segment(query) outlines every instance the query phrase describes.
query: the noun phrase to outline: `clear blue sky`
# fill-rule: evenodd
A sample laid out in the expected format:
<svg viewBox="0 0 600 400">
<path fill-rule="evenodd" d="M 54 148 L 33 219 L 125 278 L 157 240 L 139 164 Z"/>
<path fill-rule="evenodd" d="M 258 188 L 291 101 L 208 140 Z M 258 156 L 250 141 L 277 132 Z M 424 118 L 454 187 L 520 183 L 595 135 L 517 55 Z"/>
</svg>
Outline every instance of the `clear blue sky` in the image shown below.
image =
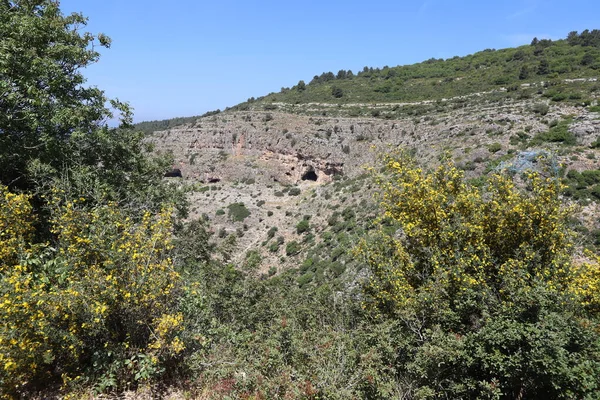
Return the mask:
<svg viewBox="0 0 600 400">
<path fill-rule="evenodd" d="M 356 72 L 367 66 L 378 67 L 410 64 L 432 58 L 447 58 L 456 55 L 466 55 L 487 48 L 505 48 L 529 43 L 533 37 L 559 39 L 572 30 L 600 29 L 600 0 L 534 0 L 457 1 L 443 0 L 385 0 L 374 2 L 347 0 L 294 1 L 188 0 L 168 1 L 142 0 L 61 0 L 63 13 L 81 12 L 90 19 L 86 30 L 95 33 L 103 32 L 114 40 L 111 49 L 103 50 L 100 62 L 85 71 L 89 83 L 105 90 L 108 96 L 127 101 L 135 108 L 135 121 L 161 119 L 202 114 L 207 111 L 235 105 L 251 97 L 256 97 L 294 85 L 301 79 L 307 82 L 322 72 L 350 69 Z"/>
</svg>

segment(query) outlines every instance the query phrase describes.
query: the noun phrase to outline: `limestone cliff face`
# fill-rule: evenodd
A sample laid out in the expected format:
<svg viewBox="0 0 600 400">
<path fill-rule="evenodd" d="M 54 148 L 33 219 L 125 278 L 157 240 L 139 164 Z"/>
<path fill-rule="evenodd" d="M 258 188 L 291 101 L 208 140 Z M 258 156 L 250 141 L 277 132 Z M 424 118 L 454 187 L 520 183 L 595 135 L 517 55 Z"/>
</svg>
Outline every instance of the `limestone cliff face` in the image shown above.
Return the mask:
<svg viewBox="0 0 600 400">
<path fill-rule="evenodd" d="M 399 119 L 333 117 L 301 115 L 277 111 L 249 111 L 227 112 L 199 119 L 194 124 L 156 133 L 148 140 L 155 144 L 158 151 L 171 151 L 175 157 L 176 167 L 182 170 L 184 178 L 203 182 L 228 181 L 233 182 L 250 179 L 264 183 L 298 184 L 307 180 L 319 183 L 329 182 L 337 175 L 354 176 L 362 174 L 364 165 L 374 164 L 376 152 L 398 147 L 410 148 L 417 153 L 420 160 L 434 162 L 439 152 L 448 152 L 465 163 L 490 157 L 488 146 L 492 143 L 500 143 L 502 150 L 495 155 L 505 154 L 511 147 L 510 138 L 525 131 L 529 137 L 547 130 L 549 121 L 562 119 L 565 115 L 575 116 L 570 130 L 577 136 L 578 144 L 586 145 L 592 142 L 600 132 L 600 121 L 583 108 L 563 105 L 551 105 L 550 113 L 542 118 L 530 110 L 531 100 L 519 101 L 515 100 L 502 103 L 472 103 L 462 108 L 442 113 Z"/>
</svg>

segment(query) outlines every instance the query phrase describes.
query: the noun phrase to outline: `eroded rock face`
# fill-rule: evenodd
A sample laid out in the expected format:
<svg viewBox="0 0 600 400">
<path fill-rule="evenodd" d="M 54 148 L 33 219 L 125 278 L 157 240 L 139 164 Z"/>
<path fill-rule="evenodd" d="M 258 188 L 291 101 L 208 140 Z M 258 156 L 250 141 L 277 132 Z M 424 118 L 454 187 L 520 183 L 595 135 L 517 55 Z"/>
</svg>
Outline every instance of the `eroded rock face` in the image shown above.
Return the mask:
<svg viewBox="0 0 600 400">
<path fill-rule="evenodd" d="M 344 166 L 348 156 L 341 147 L 352 138 L 342 136 L 339 127 L 336 134 L 326 133 L 334 131 L 332 127 L 323 127 L 320 123 L 312 124 L 308 117 L 275 114 L 267 120 L 267 113 L 247 112 L 229 113 L 226 117 L 200 119 L 194 126 L 187 126 L 163 132 L 157 132 L 152 139 L 159 151 L 171 151 L 175 157 L 177 164 L 187 178 L 210 183 L 210 177 L 233 181 L 249 177 L 288 184 L 307 182 L 325 183 L 331 181 L 334 175 L 342 175 L 346 173 Z M 312 170 L 316 176 L 305 175 Z"/>
<path fill-rule="evenodd" d="M 596 137 L 600 135 L 600 120 L 594 120 L 588 117 L 575 121 L 572 123 L 569 129 L 578 139 L 582 144 L 589 144 L 588 142 Z"/>
<path fill-rule="evenodd" d="M 526 130 L 530 138 L 549 129 L 545 121 L 559 120 L 565 115 L 575 115 L 571 128 L 580 145 L 589 145 L 600 133 L 600 121 L 582 108 L 555 105 L 543 119 L 529 110 L 531 101 L 514 101 L 499 107 L 497 103 L 481 105 L 477 103 L 445 113 L 399 119 L 323 117 L 280 112 L 254 111 L 225 112 L 217 115 L 198 119 L 195 124 L 155 133 L 149 140 L 155 144 L 158 151 L 171 151 L 184 178 L 206 183 L 221 181 L 235 182 L 250 179 L 264 183 L 275 182 L 286 184 L 319 184 L 331 181 L 335 175 L 355 176 L 365 173 L 363 166 L 375 164 L 376 154 L 383 151 L 387 152 L 400 147 L 414 150 L 421 161 L 435 160 L 436 155 L 443 149 L 465 163 L 474 162 L 484 168 L 480 161 L 489 158 L 487 145 L 500 142 L 502 150 L 495 155 L 501 155 L 511 147 L 510 137 Z"/>
<path fill-rule="evenodd" d="M 266 165 L 266 171 L 268 171 L 272 180 L 286 184 L 296 184 L 304 181 L 308 181 L 320 183 L 330 182 L 334 175 L 344 175 L 343 162 L 336 162 L 319 159 L 310 158 L 300 154 L 283 154 L 267 150 L 259 157 L 260 161 Z"/>
</svg>

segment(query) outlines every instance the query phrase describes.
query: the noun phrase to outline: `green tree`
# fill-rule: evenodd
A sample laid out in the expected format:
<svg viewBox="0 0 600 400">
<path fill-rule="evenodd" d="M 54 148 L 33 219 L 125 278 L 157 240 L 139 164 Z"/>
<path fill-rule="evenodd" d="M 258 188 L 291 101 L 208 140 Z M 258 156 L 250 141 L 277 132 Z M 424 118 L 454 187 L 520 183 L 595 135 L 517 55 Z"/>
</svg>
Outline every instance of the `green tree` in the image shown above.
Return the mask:
<svg viewBox="0 0 600 400">
<path fill-rule="evenodd" d="M 577 31 L 570 31 L 567 37 L 567 41 L 569 44 L 574 46 L 575 45 L 580 44 L 579 36 Z"/>
<path fill-rule="evenodd" d="M 521 80 L 527 79 L 529 75 L 529 71 L 528 67 L 524 65 L 524 66 L 521 67 L 519 71 L 519 76 L 517 77 Z"/>
<path fill-rule="evenodd" d="M 309 231 L 310 229 L 310 225 L 308 220 L 306 219 L 302 219 L 296 226 L 296 230 L 298 234 L 301 234 Z"/>
<path fill-rule="evenodd" d="M 159 180 L 171 161 L 167 159 L 153 159 L 148 156 L 148 146 L 142 142 L 143 134 L 131 130 L 131 111 L 125 103 L 107 98 L 101 89 L 86 86 L 82 70 L 99 60 L 98 47 L 110 47 L 111 40 L 103 34 L 94 35 L 82 31 L 88 20 L 80 14 L 63 15 L 56 0 L 17 0 L 0 2 L 0 182 L 11 189 L 44 191 L 61 179 L 61 185 L 76 196 L 82 196 L 90 200 L 102 198 L 126 202 L 135 207 L 142 208 L 157 204 L 162 190 Z M 120 128 L 110 128 L 107 124 L 116 110 L 120 119 Z M 104 104 L 111 104 L 111 110 Z"/>
<path fill-rule="evenodd" d="M 333 97 L 338 98 L 344 97 L 343 96 L 344 94 L 342 89 L 336 86 L 333 86 L 331 92 Z"/>
<path fill-rule="evenodd" d="M 172 240 L 174 226 L 172 200 L 175 193 L 160 181 L 170 161 L 150 157 L 142 134 L 131 129 L 131 112 L 126 104 L 108 99 L 100 89 L 86 86 L 81 70 L 98 60 L 97 46 L 110 47 L 108 37 L 82 32 L 87 20 L 81 14 L 63 15 L 56 0 L 1 0 L 0 9 L 0 297 L 8 301 L 0 311 L 0 397 L 17 394 L 36 385 L 42 389 L 60 378 L 66 384 L 85 375 L 89 383 L 103 382 L 99 390 L 145 380 L 163 374 L 169 361 L 186 348 L 179 335 L 183 325 L 182 315 L 177 309 L 184 286 L 175 268 Z M 120 115 L 121 125 L 112 129 L 106 124 L 115 110 Z M 190 226 L 182 232 L 198 232 L 201 239 L 200 227 Z M 185 263 L 192 256 L 183 252 L 181 257 Z"/>
<path fill-rule="evenodd" d="M 546 75 L 550 73 L 550 67 L 549 63 L 546 59 L 542 59 L 539 64 L 537 70 L 537 74 L 540 75 Z"/>
</svg>

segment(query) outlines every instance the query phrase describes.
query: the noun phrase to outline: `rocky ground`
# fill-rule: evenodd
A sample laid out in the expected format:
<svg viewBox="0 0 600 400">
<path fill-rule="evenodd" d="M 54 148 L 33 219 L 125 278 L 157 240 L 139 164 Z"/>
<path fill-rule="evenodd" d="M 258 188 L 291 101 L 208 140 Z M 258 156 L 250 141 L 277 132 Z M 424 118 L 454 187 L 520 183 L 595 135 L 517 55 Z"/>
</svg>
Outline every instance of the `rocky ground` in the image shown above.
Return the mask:
<svg viewBox="0 0 600 400">
<path fill-rule="evenodd" d="M 366 165 L 375 165 L 377 153 L 400 147 L 410 149 L 424 166 L 437 164 L 440 154 L 450 154 L 469 176 L 476 177 L 495 168 L 520 162 L 539 151 L 550 151 L 557 164 L 580 171 L 600 168 L 598 150 L 589 147 L 600 135 L 600 115 L 576 104 L 554 103 L 540 97 L 517 99 L 491 93 L 435 102 L 407 104 L 344 105 L 326 104 L 293 105 L 278 103 L 269 104 L 268 110 L 229 111 L 199 119 L 193 124 L 155 133 L 149 138 L 158 152 L 172 152 L 176 168 L 181 169 L 183 178 L 167 178 L 190 189 L 191 217 L 207 217 L 216 239 L 222 241 L 230 235 L 237 237 L 230 255 L 233 262 L 241 262 L 250 249 L 260 249 L 262 261 L 260 270 L 264 273 L 296 265 L 301 261 L 302 254 L 286 256 L 285 245 L 273 252 L 268 245 L 281 235 L 285 243 L 303 240 L 295 226 L 308 215 L 315 234 L 326 229 L 327 220 L 336 209 L 372 204 L 371 185 L 363 179 Z M 551 142 L 533 145 L 531 139 L 568 119 L 577 144 L 569 146 Z M 250 214 L 241 221 L 233 221 L 228 206 L 242 202 Z M 361 108 L 361 115 L 352 117 L 347 114 L 355 108 Z M 268 231 L 277 228 L 276 238 L 269 238 Z"/>
</svg>

